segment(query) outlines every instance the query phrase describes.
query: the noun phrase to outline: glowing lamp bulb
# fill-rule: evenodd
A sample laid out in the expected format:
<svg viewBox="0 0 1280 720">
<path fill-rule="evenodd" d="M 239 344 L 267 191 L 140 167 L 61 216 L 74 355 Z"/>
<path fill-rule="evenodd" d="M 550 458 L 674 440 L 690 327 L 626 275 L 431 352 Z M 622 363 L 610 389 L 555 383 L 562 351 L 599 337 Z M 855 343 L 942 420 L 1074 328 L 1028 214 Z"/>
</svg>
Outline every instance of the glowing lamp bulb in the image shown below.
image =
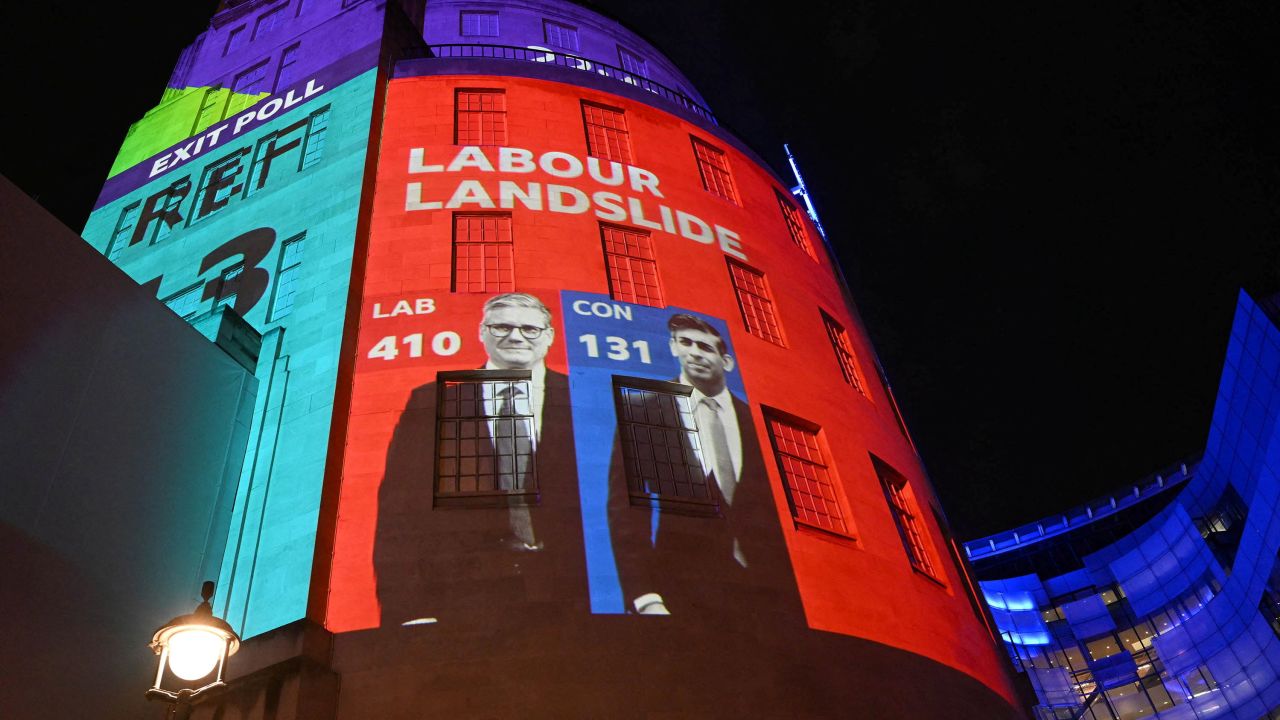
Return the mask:
<svg viewBox="0 0 1280 720">
<path fill-rule="evenodd" d="M 198 627 L 189 627 L 178 630 L 169 639 L 169 653 L 168 660 L 170 671 L 183 680 L 193 681 L 204 677 L 212 672 L 219 662 L 226 647 L 226 640 L 214 632 Z"/>
</svg>

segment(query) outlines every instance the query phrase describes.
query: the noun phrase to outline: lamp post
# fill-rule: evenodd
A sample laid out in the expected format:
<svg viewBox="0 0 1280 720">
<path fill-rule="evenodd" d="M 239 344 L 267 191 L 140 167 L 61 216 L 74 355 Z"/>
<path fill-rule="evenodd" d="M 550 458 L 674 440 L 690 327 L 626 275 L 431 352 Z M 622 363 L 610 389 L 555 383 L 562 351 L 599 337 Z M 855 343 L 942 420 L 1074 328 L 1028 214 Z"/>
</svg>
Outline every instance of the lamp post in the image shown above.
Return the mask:
<svg viewBox="0 0 1280 720">
<path fill-rule="evenodd" d="M 149 647 L 160 657 L 154 684 L 146 693 L 147 699 L 167 702 L 170 706 L 170 717 L 174 720 L 184 720 L 190 716 L 193 705 L 213 690 L 226 686 L 223 677 L 226 658 L 238 651 L 240 639 L 229 624 L 213 615 L 210 600 L 214 591 L 214 583 L 206 580 L 201 589 L 202 601 L 192 613 L 175 617 L 155 632 Z M 176 690 L 165 689 L 166 674 L 173 676 L 183 683 L 191 684 L 212 678 L 209 682 L 194 688 L 186 686 Z"/>
</svg>

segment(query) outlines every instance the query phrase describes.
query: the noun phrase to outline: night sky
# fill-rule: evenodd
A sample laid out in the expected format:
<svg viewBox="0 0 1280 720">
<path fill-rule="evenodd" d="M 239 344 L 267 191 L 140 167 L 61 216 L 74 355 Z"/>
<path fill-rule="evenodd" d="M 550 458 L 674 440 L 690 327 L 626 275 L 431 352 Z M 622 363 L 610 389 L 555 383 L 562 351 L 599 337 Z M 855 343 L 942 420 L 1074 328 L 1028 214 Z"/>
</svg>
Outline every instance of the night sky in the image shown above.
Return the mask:
<svg viewBox="0 0 1280 720">
<path fill-rule="evenodd" d="M 1203 450 L 1237 288 L 1268 293 L 1280 287 L 1280 5 L 1270 2 L 1226 3 L 1117 0 L 1094 4 L 895 2 L 786 3 L 769 14 L 743 14 L 741 2 L 653 1 L 595 3 L 653 41 L 691 78 L 725 126 L 784 171 L 783 141 L 795 151 L 913 435 L 959 536 L 969 538 L 998 531 L 1091 499 Z M 127 127 L 158 101 L 179 50 L 205 28 L 216 2 L 6 3 L 0 13 L 8 86 L 0 170 L 75 230 L 82 227 Z"/>
</svg>

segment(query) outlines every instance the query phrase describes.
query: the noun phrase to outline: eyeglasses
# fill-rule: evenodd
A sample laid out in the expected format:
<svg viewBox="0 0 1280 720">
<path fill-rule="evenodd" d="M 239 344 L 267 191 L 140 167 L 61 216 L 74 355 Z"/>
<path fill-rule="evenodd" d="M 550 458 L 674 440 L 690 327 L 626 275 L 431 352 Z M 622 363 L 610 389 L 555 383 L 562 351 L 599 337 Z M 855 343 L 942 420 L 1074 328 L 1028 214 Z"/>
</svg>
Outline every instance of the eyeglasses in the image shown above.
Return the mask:
<svg viewBox="0 0 1280 720">
<path fill-rule="evenodd" d="M 487 324 L 484 326 L 492 336 L 499 338 L 506 338 L 514 331 L 518 329 L 522 337 L 528 340 L 538 339 L 548 328 L 529 325 L 523 325 L 517 326 L 506 324 Z"/>
</svg>

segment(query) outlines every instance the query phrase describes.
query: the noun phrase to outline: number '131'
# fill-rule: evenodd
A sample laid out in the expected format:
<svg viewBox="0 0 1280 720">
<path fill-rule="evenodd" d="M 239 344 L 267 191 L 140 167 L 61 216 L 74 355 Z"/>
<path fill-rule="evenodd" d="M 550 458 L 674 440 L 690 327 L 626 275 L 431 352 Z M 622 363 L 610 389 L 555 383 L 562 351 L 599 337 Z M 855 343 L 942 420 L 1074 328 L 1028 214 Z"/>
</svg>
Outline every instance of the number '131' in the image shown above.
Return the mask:
<svg viewBox="0 0 1280 720">
<path fill-rule="evenodd" d="M 625 361 L 631 358 L 631 349 L 635 350 L 641 362 L 645 364 L 651 364 L 650 350 L 648 342 L 644 340 L 636 340 L 629 343 L 627 339 L 615 336 L 607 336 L 603 338 L 606 347 L 605 357 L 612 360 Z M 600 358 L 600 349 L 597 336 L 593 334 L 583 334 L 577 339 L 586 346 L 587 355 L 592 358 Z"/>
</svg>

